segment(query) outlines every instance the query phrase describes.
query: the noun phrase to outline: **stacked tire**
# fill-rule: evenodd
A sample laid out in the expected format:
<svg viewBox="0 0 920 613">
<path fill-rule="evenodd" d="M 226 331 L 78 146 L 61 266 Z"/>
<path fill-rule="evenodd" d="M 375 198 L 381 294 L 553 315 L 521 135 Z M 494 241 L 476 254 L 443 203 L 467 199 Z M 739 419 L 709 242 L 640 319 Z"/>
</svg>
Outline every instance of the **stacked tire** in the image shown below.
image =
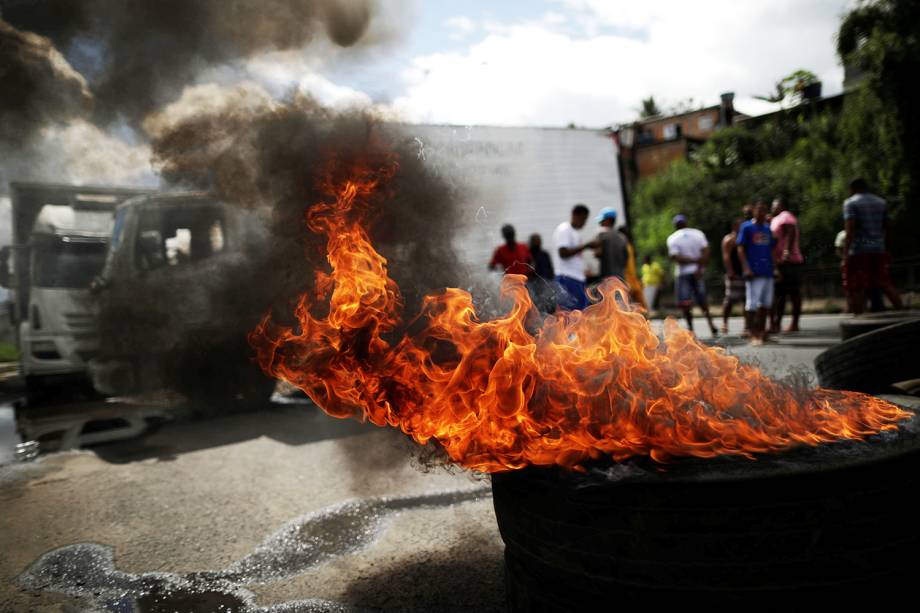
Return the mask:
<svg viewBox="0 0 920 613">
<path fill-rule="evenodd" d="M 877 393 L 891 391 L 891 384 L 920 378 L 920 360 L 917 355 L 920 344 L 920 318 L 890 323 L 880 328 L 861 332 L 826 350 L 815 359 L 815 367 L 820 386 L 828 388 Z M 854 323 L 858 318 L 849 321 L 853 329 L 864 324 Z"/>
<path fill-rule="evenodd" d="M 612 481 L 556 469 L 532 468 L 493 475 L 493 498 L 500 532 L 504 541 L 508 603 L 511 611 L 714 610 L 851 610 L 857 604 L 876 602 L 885 593 L 914 581 L 918 568 L 916 557 L 920 534 L 908 524 L 920 511 L 920 502 L 912 493 L 920 484 L 920 453 L 915 451 L 895 457 L 847 466 L 817 463 L 805 469 L 750 477 L 741 466 L 710 480 L 671 478 L 653 473 L 635 480 Z"/>
</svg>

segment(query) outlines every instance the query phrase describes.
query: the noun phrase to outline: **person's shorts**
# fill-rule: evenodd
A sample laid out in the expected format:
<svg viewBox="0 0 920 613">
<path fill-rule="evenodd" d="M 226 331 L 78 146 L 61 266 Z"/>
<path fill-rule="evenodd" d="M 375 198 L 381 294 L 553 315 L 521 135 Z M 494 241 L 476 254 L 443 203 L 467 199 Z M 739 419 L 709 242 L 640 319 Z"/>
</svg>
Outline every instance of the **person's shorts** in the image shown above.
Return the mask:
<svg viewBox="0 0 920 613">
<path fill-rule="evenodd" d="M 874 289 L 884 289 L 891 285 L 889 274 L 889 255 L 885 253 L 864 253 L 849 255 L 846 259 L 843 274 L 845 288 L 848 293 L 859 292 Z"/>
<path fill-rule="evenodd" d="M 737 302 L 745 300 L 745 283 L 744 279 L 739 277 L 731 278 L 726 275 L 724 279 L 725 283 L 725 295 L 726 299 L 732 302 Z"/>
<path fill-rule="evenodd" d="M 770 308 L 773 302 L 774 284 L 774 277 L 756 276 L 746 281 L 746 291 L 745 310 L 750 312 L 762 308 Z"/>
<path fill-rule="evenodd" d="M 776 282 L 776 291 L 786 293 L 798 290 L 801 284 L 801 271 L 804 264 L 796 263 L 779 264 L 780 277 Z"/>
<path fill-rule="evenodd" d="M 677 304 L 682 307 L 691 306 L 695 303 L 702 307 L 708 306 L 705 285 L 701 277 L 698 279 L 694 274 L 678 275 L 675 285 Z"/>
<path fill-rule="evenodd" d="M 557 301 L 560 308 L 566 310 L 583 310 L 588 306 L 588 302 L 586 292 L 586 284 L 582 281 L 563 275 L 556 275 L 556 281 L 561 288 Z"/>
</svg>

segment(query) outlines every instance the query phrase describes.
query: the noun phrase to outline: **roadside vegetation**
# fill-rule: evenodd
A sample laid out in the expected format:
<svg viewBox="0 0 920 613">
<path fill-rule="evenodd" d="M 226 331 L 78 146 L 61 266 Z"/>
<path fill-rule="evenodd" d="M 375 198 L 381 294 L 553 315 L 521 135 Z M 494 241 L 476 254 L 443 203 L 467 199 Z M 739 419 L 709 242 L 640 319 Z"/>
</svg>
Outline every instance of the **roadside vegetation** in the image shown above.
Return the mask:
<svg viewBox="0 0 920 613">
<path fill-rule="evenodd" d="M 16 347 L 10 343 L 0 343 L 0 363 L 5 362 L 16 362 L 19 358 L 19 353 Z"/>
<path fill-rule="evenodd" d="M 920 4 L 914 0 L 879 0 L 862 3 L 845 15 L 838 33 L 838 55 L 848 66 L 865 74 L 857 87 L 845 94 L 841 110 L 807 102 L 799 93 L 815 76 L 802 70 L 780 80 L 770 100 L 783 101 L 787 108 L 766 121 L 720 130 L 687 160 L 675 163 L 660 175 L 640 181 L 633 196 L 631 215 L 639 253 L 665 257 L 665 239 L 672 231 L 671 216 L 681 211 L 714 242 L 728 232 L 732 219 L 738 216 L 742 205 L 756 198 L 786 197 L 801 221 L 802 246 L 811 264 L 835 264 L 834 237 L 843 226 L 842 207 L 849 180 L 858 175 L 866 178 L 877 193 L 888 200 L 894 235 L 894 257 L 916 253 L 916 228 L 920 226 L 920 131 L 915 82 L 920 72 Z M 710 274 L 720 274 L 718 265 Z"/>
</svg>

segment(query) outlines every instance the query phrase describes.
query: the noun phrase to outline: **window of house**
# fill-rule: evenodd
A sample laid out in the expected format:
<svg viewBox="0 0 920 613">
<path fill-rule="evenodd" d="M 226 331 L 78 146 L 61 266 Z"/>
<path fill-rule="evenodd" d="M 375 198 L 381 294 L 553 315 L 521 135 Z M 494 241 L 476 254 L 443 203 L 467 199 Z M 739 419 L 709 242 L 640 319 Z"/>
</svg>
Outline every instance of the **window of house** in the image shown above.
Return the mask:
<svg viewBox="0 0 920 613">
<path fill-rule="evenodd" d="M 678 124 L 674 123 L 663 125 L 663 136 L 665 140 L 675 140 L 678 136 Z"/>
<path fill-rule="evenodd" d="M 703 132 L 712 130 L 714 123 L 712 115 L 703 115 L 698 118 L 698 130 Z"/>
</svg>

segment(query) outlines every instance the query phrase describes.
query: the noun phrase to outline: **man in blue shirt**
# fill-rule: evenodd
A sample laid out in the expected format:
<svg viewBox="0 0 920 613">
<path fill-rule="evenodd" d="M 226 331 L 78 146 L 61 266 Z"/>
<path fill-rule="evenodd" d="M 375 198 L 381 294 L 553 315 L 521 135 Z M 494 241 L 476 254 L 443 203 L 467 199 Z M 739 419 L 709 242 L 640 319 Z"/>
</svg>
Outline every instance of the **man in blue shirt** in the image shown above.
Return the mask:
<svg viewBox="0 0 920 613">
<path fill-rule="evenodd" d="M 761 199 L 754 206 L 754 218 L 745 222 L 740 226 L 736 241 L 746 286 L 746 297 L 745 306 L 751 325 L 752 345 L 762 345 L 767 339 L 766 324 L 767 312 L 771 309 L 773 298 L 774 270 L 773 251 L 775 239 L 767 222 L 767 203 Z"/>
</svg>

